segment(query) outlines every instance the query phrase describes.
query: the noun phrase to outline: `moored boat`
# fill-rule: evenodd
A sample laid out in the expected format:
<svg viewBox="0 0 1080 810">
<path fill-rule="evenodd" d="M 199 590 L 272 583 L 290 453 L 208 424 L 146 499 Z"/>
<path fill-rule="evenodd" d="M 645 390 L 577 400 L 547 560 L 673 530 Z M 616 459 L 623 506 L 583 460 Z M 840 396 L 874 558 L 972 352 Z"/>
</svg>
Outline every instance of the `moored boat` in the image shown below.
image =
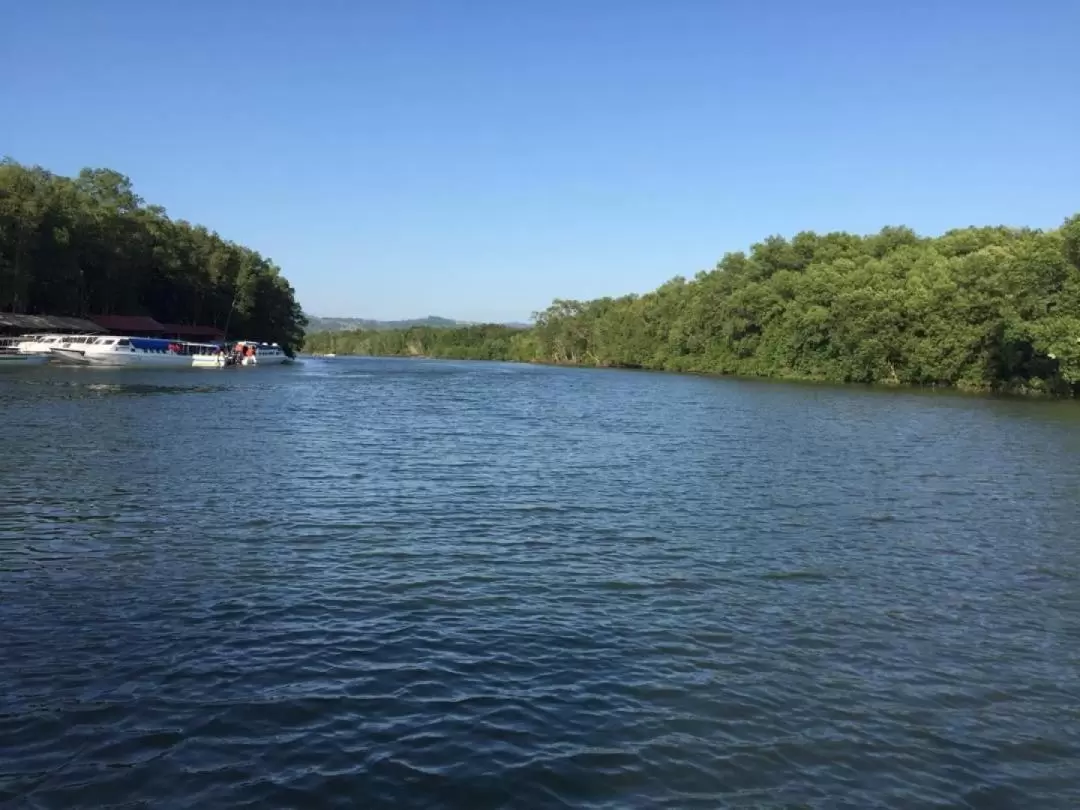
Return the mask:
<svg viewBox="0 0 1080 810">
<path fill-rule="evenodd" d="M 278 344 L 252 341 L 242 340 L 234 343 L 230 351 L 224 351 L 207 355 L 200 355 L 193 358 L 192 366 L 198 368 L 248 367 L 262 365 L 279 365 L 293 361 Z"/>
<path fill-rule="evenodd" d="M 61 361 L 60 356 L 53 353 L 52 349 L 70 349 L 81 353 L 85 344 L 93 343 L 99 336 L 94 334 L 75 334 L 40 333 L 36 334 L 27 334 L 14 338 L 6 338 L 5 341 L 22 353 L 30 355 L 43 355 L 46 360 Z"/>
<path fill-rule="evenodd" d="M 277 343 L 271 343 L 243 340 L 237 342 L 236 347 L 240 347 L 244 355 L 242 365 L 277 365 L 291 362 L 291 359 Z M 249 354 L 245 351 L 249 348 L 253 351 Z"/>
<path fill-rule="evenodd" d="M 58 365 L 86 365 L 84 356 L 87 346 L 94 344 L 102 336 L 91 334 L 83 334 L 79 335 L 62 335 L 48 343 L 51 362 Z"/>
<path fill-rule="evenodd" d="M 27 354 L 43 354 L 47 356 L 52 348 L 61 344 L 67 335 L 59 334 L 43 333 L 41 334 L 27 334 L 17 338 L 12 338 L 13 344 L 19 352 Z"/>
<path fill-rule="evenodd" d="M 43 365 L 50 359 L 47 352 L 32 352 L 22 351 L 20 347 L 23 338 L 1 338 L 0 343 L 0 370 Z"/>
<path fill-rule="evenodd" d="M 228 347 L 215 343 L 200 343 L 171 339 L 135 337 L 120 335 L 101 336 L 97 335 L 37 334 L 4 339 L 6 363 L 14 366 L 16 357 L 28 358 L 19 365 L 36 365 L 51 361 L 55 364 L 67 365 L 119 367 L 208 368 L 235 366 L 277 365 L 293 361 L 278 344 L 246 340 L 236 342 Z"/>
<path fill-rule="evenodd" d="M 117 336 L 98 337 L 92 342 L 77 347 L 71 346 L 65 348 L 53 347 L 50 352 L 64 361 L 82 365 L 116 367 L 134 366 L 139 367 L 178 368 L 192 367 L 194 356 L 207 355 L 218 350 L 213 344 L 198 344 L 166 339 Z"/>
</svg>

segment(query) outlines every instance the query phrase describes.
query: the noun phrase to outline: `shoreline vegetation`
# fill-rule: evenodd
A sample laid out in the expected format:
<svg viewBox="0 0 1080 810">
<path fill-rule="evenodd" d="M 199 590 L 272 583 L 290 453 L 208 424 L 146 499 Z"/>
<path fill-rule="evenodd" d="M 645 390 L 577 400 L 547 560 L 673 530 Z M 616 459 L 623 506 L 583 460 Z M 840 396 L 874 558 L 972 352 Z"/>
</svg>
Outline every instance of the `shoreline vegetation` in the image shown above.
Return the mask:
<svg viewBox="0 0 1080 810">
<path fill-rule="evenodd" d="M 975 227 L 951 230 L 937 237 L 922 237 L 905 227 L 887 227 L 872 235 L 800 233 L 790 240 L 774 235 L 743 252 L 727 253 L 713 271 L 673 279 L 648 294 L 582 301 L 556 300 L 525 329 L 501 325 L 322 332 L 307 335 L 305 352 L 512 361 L 564 365 L 625 368 L 826 382 L 883 384 L 1080 397 L 1080 214 L 1054 230 L 1001 227 Z"/>
<path fill-rule="evenodd" d="M 29 168 L 8 159 L 0 162 L 0 311 L 24 314 L 72 315 L 148 315 L 162 322 L 228 328 L 229 335 L 276 342 L 290 355 L 303 344 L 305 320 L 292 287 L 273 261 L 198 225 L 169 218 L 162 207 L 148 204 L 134 192 L 129 178 L 109 169 L 83 169 L 77 177 L 62 177 L 37 166 Z"/>
</svg>

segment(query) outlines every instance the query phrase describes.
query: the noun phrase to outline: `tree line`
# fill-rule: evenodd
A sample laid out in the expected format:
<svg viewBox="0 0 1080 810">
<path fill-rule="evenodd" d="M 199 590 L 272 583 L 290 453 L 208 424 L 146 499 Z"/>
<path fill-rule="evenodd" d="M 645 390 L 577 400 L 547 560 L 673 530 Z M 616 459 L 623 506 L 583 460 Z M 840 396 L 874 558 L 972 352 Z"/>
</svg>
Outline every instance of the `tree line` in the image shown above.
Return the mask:
<svg viewBox="0 0 1080 810">
<path fill-rule="evenodd" d="M 149 315 L 160 322 L 228 328 L 229 335 L 278 342 L 290 352 L 302 345 L 305 319 L 289 283 L 271 260 L 251 249 L 229 241 L 199 225 L 169 218 L 161 206 L 147 204 L 135 193 L 128 177 L 110 169 L 83 169 L 76 178 L 62 176 L 7 160 L 0 162 L 0 311 L 84 317 L 91 315 Z"/>
<path fill-rule="evenodd" d="M 926 238 L 905 227 L 887 227 L 872 235 L 800 233 L 789 239 L 773 235 L 744 252 L 729 253 L 712 269 L 690 279 L 678 277 L 647 294 L 584 301 L 558 300 L 534 317 L 534 326 L 521 330 L 500 326 L 311 334 L 306 343 L 307 351 L 379 355 L 418 355 L 651 369 L 827 381 L 942 386 L 988 390 L 1014 390 L 1080 395 L 1080 214 L 1053 230 L 974 226 Z"/>
<path fill-rule="evenodd" d="M 304 345 L 305 351 L 322 354 L 328 353 L 373 356 L 438 357 L 455 359 L 496 360 L 518 359 L 525 361 L 539 359 L 534 356 L 517 353 L 522 330 L 506 326 L 491 324 L 487 325 L 452 327 L 414 326 L 403 329 L 361 329 L 344 331 L 316 332 L 308 335 Z"/>
</svg>

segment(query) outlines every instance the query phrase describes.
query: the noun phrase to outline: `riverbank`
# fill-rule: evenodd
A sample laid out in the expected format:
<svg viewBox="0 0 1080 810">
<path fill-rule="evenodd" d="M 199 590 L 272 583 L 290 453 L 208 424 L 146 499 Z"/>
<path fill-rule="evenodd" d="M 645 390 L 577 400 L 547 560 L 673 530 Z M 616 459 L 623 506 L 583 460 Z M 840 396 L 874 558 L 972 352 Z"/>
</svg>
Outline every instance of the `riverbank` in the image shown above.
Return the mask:
<svg viewBox="0 0 1080 810">
<path fill-rule="evenodd" d="M 934 392 L 983 396 L 987 395 L 1052 400 L 1080 400 L 1080 388 L 1075 387 L 1054 390 L 1028 385 L 1018 384 L 993 386 L 901 383 L 893 381 L 842 381 L 806 376 L 773 376 L 632 366 L 603 365 L 575 362 L 534 359 L 523 360 L 509 357 L 493 358 L 482 358 L 454 355 L 432 355 L 356 353 L 339 353 L 335 355 L 311 355 L 312 357 L 349 358 L 376 358 L 410 360 L 464 360 L 478 362 L 509 363 L 556 368 L 569 368 L 620 371 L 636 371 L 645 374 L 668 374 L 762 382 L 787 383 L 834 387 L 868 388 L 883 391 L 891 390 L 918 393 L 930 393 Z"/>
</svg>

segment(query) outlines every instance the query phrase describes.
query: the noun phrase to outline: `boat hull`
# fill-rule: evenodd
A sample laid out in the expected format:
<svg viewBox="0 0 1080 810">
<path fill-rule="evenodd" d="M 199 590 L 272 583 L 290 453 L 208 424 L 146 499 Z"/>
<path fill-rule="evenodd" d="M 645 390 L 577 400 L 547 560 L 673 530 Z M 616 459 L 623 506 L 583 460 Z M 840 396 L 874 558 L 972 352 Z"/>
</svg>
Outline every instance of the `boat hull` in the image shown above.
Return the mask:
<svg viewBox="0 0 1080 810">
<path fill-rule="evenodd" d="M 225 367 L 225 357 L 217 355 L 197 355 L 192 358 L 192 367 L 197 368 L 212 369 Z"/>
<path fill-rule="evenodd" d="M 84 351 L 54 348 L 50 350 L 49 358 L 55 363 L 59 365 L 88 365 Z"/>
<path fill-rule="evenodd" d="M 258 356 L 254 358 L 249 357 L 243 358 L 242 365 L 247 366 L 261 366 L 282 365 L 288 361 L 287 357 L 283 355 L 271 355 L 267 356 Z"/>
<path fill-rule="evenodd" d="M 272 355 L 252 357 L 245 357 L 237 364 L 227 364 L 224 356 L 210 355 L 195 355 L 192 360 L 193 367 L 206 369 L 268 366 L 282 365 L 291 362 L 291 359 L 283 355 Z"/>
<path fill-rule="evenodd" d="M 179 354 L 135 353 L 126 354 L 120 352 L 95 354 L 88 351 L 82 358 L 84 364 L 94 367 L 101 367 L 120 368 L 125 367 L 148 368 L 192 368 L 192 356 Z"/>
</svg>

